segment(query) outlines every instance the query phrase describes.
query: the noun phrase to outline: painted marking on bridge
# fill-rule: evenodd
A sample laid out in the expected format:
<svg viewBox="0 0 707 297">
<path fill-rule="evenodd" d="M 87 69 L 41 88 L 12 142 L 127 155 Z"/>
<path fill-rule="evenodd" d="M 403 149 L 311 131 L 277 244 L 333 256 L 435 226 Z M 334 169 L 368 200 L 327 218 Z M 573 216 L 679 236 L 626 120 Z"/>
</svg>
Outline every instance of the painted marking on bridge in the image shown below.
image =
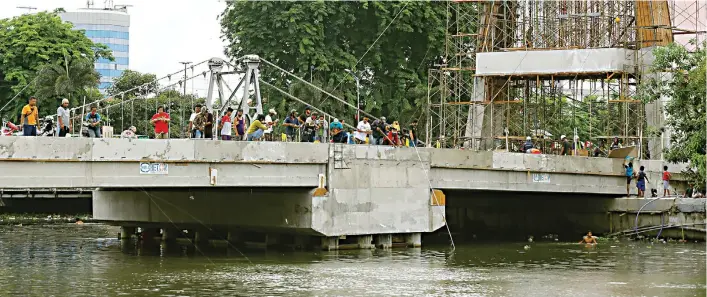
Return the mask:
<svg viewBox="0 0 707 297">
<path fill-rule="evenodd" d="M 141 162 L 140 165 L 140 174 L 161 175 L 167 175 L 168 173 L 168 164 L 164 163 L 153 163 Z"/>
<path fill-rule="evenodd" d="M 533 173 L 532 176 L 533 182 L 536 183 L 550 183 L 550 174 L 544 173 Z"/>
</svg>

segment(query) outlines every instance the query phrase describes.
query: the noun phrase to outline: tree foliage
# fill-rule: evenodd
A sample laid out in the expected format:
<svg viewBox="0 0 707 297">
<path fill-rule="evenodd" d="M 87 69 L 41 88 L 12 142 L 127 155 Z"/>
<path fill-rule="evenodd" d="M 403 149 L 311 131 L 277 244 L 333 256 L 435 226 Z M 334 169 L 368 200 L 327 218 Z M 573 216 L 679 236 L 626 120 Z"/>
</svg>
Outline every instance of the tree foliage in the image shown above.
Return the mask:
<svg viewBox="0 0 707 297">
<path fill-rule="evenodd" d="M 154 137 L 154 130 L 149 121 L 156 112 L 159 106 L 165 107 L 165 111 L 170 113 L 170 137 L 175 138 L 185 138 L 188 121 L 192 111 L 192 104 L 204 103 L 203 99 L 195 98 L 191 95 L 186 96 L 175 90 L 168 89 L 164 90 L 156 81 L 156 75 L 147 73 L 141 73 L 137 71 L 125 70 L 114 82 L 108 93 L 116 96 L 101 104 L 100 112 L 106 119 L 107 124 L 113 126 L 115 132 L 120 132 L 132 126 L 137 128 L 138 134 Z"/>
<path fill-rule="evenodd" d="M 108 90 L 108 94 L 117 94 L 125 92 L 127 97 L 132 98 L 147 93 L 153 93 L 157 90 L 158 86 L 156 81 L 157 77 L 153 74 L 143 74 L 139 72 L 131 70 L 125 70 L 119 77 L 115 79 L 112 86 Z"/>
<path fill-rule="evenodd" d="M 72 104 L 77 104 L 82 96 L 90 96 L 95 92 L 92 92 L 98 84 L 100 75 L 96 72 L 92 61 L 85 58 L 68 58 L 60 60 L 58 63 L 47 64 L 38 74 L 35 87 L 37 97 L 50 99 L 59 98 L 69 98 Z"/>
<path fill-rule="evenodd" d="M 276 1 L 260 2 L 239 1 L 230 3 L 221 16 L 223 37 L 231 43 L 226 53 L 233 59 L 248 54 L 255 54 L 317 85 L 356 106 L 356 88 L 354 79 L 343 69 L 351 69 L 358 73 L 361 79 L 361 99 L 364 110 L 378 116 L 383 115 L 405 122 L 424 114 L 427 91 L 427 67 L 443 53 L 446 23 L 446 6 L 445 2 L 341 1 L 320 1 L 310 2 Z M 289 91 L 294 95 L 340 118 L 352 119 L 356 109 L 350 108 L 294 79 L 284 76 L 274 68 L 263 65 L 262 78 Z M 288 108 L 299 107 L 273 90 L 263 87 L 263 93 L 270 99 L 269 106 L 278 108 L 278 112 L 286 112 Z"/>
<path fill-rule="evenodd" d="M 44 66 L 50 64 L 54 65 L 59 64 L 66 58 L 74 60 L 87 59 L 92 62 L 99 57 L 113 59 L 111 52 L 105 45 L 95 44 L 80 31 L 75 31 L 72 24 L 63 22 L 56 13 L 44 12 L 33 14 L 27 14 L 7 19 L 0 20 L 0 106 L 3 105 L 36 77 Z M 29 86 L 21 98 L 10 104 L 3 114 L 17 115 L 29 95 L 35 94 L 36 90 L 35 86 Z M 52 113 L 58 105 L 60 97 L 39 97 L 40 116 Z M 85 83 L 79 83 L 75 87 L 83 87 Z M 73 89 L 72 93 L 79 92 Z M 52 108 L 43 108 L 48 106 Z"/>
<path fill-rule="evenodd" d="M 704 189 L 705 176 L 706 132 L 706 91 L 707 55 L 706 44 L 702 45 L 698 52 L 689 52 L 684 46 L 675 43 L 654 49 L 655 61 L 653 65 L 653 71 L 664 74 L 650 81 L 643 93 L 643 100 L 649 102 L 664 97 L 669 99 L 665 106 L 665 110 L 668 115 L 666 122 L 673 131 L 671 138 L 671 144 L 666 155 L 667 159 L 672 162 L 690 162 L 692 169 L 687 173 L 691 180 Z"/>
</svg>

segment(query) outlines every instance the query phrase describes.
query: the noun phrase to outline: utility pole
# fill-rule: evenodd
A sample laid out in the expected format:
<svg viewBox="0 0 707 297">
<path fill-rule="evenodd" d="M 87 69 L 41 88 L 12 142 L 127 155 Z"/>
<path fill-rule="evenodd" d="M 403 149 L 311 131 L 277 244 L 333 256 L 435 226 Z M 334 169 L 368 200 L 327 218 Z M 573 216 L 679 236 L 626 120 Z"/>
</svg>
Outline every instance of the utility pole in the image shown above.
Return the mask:
<svg viewBox="0 0 707 297">
<path fill-rule="evenodd" d="M 356 118 L 356 122 L 360 121 L 360 95 L 360 86 L 359 77 L 354 72 L 349 69 L 345 69 L 345 73 L 346 72 L 352 76 L 353 76 L 356 82 L 357 102 Z"/>
<path fill-rule="evenodd" d="M 32 13 L 33 10 L 37 10 L 37 8 L 36 7 L 28 6 L 17 6 L 19 7 L 15 7 L 19 9 L 24 9 L 28 10 L 28 13 Z"/>
<path fill-rule="evenodd" d="M 187 86 L 186 88 L 187 82 L 187 66 L 193 62 L 179 62 L 179 63 L 184 65 L 184 72 L 183 91 L 183 96 L 186 97 L 186 92 Z M 192 98 L 191 106 L 192 110 L 194 109 L 193 97 Z"/>
</svg>

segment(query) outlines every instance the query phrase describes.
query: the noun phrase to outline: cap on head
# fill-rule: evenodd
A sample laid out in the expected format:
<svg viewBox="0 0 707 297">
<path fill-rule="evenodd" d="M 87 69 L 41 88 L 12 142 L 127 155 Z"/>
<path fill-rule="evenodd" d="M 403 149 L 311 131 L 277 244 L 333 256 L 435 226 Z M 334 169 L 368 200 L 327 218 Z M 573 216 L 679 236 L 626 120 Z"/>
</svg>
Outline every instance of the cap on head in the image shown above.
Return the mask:
<svg viewBox="0 0 707 297">
<path fill-rule="evenodd" d="M 65 98 L 63 99 L 62 100 L 62 105 L 65 104 L 69 104 L 69 100 Z"/>
<path fill-rule="evenodd" d="M 277 115 L 277 111 L 276 113 L 275 109 L 270 109 L 269 112 L 270 114 Z"/>
<path fill-rule="evenodd" d="M 530 138 L 532 137 L 528 136 L 527 135 L 526 140 L 530 141 L 532 139 Z"/>
<path fill-rule="evenodd" d="M 130 126 L 129 129 L 130 130 L 134 132 L 136 132 L 136 127 L 134 126 Z"/>
<path fill-rule="evenodd" d="M 335 117 L 334 122 L 339 122 L 339 120 L 340 119 L 336 118 Z"/>
<path fill-rule="evenodd" d="M 386 117 L 383 116 L 379 118 L 382 120 L 383 121 L 387 120 L 386 119 Z"/>
<path fill-rule="evenodd" d="M 562 136 L 559 138 L 564 139 L 567 137 L 565 135 L 560 135 Z"/>
</svg>

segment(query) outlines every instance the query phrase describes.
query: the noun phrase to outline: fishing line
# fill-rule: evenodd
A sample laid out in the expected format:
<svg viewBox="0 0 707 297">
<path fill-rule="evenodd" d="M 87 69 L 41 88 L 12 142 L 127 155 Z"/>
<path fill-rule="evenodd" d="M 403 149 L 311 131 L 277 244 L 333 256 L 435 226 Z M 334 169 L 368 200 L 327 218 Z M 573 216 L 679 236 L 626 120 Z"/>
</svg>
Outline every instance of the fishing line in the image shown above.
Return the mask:
<svg viewBox="0 0 707 297">
<path fill-rule="evenodd" d="M 200 220 L 188 212 L 168 201 L 157 196 L 151 194 L 143 190 L 144 193 L 149 196 L 149 197 L 158 199 L 165 203 L 166 203 L 195 220 L 204 227 L 206 228 L 214 234 L 218 234 L 215 231 Z M 251 264 L 253 264 L 249 258 L 235 246 L 226 238 L 221 238 L 225 240 L 226 240 L 227 244 L 228 245 L 234 249 L 240 254 Z"/>
<path fill-rule="evenodd" d="M 172 219 L 166 214 L 158 204 L 154 202 L 152 198 L 153 196 L 145 190 L 142 188 L 139 189 L 144 193 L 150 198 L 150 202 L 155 204 L 162 214 L 165 215 L 170 222 L 174 227 L 174 228 L 179 230 L 178 226 L 174 223 Z M 194 246 L 196 250 L 200 252 L 212 265 L 215 265 L 215 263 L 199 248 L 197 244 L 196 244 L 188 237 L 186 237 L 190 244 Z"/>
</svg>

